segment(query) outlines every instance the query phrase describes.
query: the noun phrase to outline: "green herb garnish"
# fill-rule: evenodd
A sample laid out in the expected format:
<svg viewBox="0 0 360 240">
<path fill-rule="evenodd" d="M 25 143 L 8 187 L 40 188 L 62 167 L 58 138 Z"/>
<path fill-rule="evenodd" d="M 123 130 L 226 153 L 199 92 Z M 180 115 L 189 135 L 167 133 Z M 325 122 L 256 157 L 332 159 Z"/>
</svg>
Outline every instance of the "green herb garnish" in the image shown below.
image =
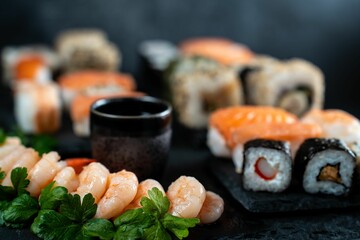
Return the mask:
<svg viewBox="0 0 360 240">
<path fill-rule="evenodd" d="M 27 168 L 19 168 L 12 169 L 11 176 L 12 187 L 8 186 L 0 186 L 0 225 L 4 225 L 9 226 L 15 228 L 21 228 L 29 224 L 35 216 L 38 211 L 38 203 L 36 199 L 30 196 L 26 188 L 29 184 L 29 180 L 27 178 Z M 5 172 L 0 173 L 2 180 L 5 176 Z"/>
<path fill-rule="evenodd" d="M 0 128 L 0 145 L 4 143 L 6 140 L 7 136 L 4 130 Z"/>
<path fill-rule="evenodd" d="M 118 240 L 127 239 L 135 239 L 140 238 L 148 240 L 171 240 L 171 233 L 179 239 L 187 237 L 189 233 L 188 228 L 196 226 L 200 221 L 196 218 L 180 218 L 167 213 L 170 205 L 168 198 L 157 188 L 148 191 L 149 197 L 142 198 L 140 203 L 143 208 L 129 210 L 115 219 L 114 223 L 117 228 L 114 239 Z"/>
<path fill-rule="evenodd" d="M 45 209 L 41 210 L 31 226 L 31 230 L 39 237 L 45 239 L 90 239 L 93 237 L 98 237 L 101 239 L 112 239 L 114 232 L 114 228 L 111 222 L 105 219 L 92 219 L 96 213 L 97 207 L 95 200 L 91 194 L 85 195 L 81 203 L 79 195 L 66 194 L 59 207 L 59 211 Z"/>
</svg>

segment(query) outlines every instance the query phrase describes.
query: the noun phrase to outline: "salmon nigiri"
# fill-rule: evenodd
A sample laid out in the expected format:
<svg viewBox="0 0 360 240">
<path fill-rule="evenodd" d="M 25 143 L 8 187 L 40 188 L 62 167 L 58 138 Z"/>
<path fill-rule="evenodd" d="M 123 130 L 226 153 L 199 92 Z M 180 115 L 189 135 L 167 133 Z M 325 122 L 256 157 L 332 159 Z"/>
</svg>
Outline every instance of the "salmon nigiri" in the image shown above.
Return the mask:
<svg viewBox="0 0 360 240">
<path fill-rule="evenodd" d="M 35 82 L 44 83 L 49 82 L 51 78 L 50 75 L 50 71 L 48 67 L 47 68 L 46 63 L 42 56 L 33 54 L 34 55 L 26 55 L 19 59 L 16 63 L 14 67 L 15 79 L 17 81 L 31 81 Z"/>
<path fill-rule="evenodd" d="M 239 106 L 235 107 L 232 107 L 221 109 L 212 113 L 209 123 L 208 140 L 208 146 L 214 155 L 222 157 L 231 157 L 231 150 L 235 145 L 233 141 L 232 133 L 235 129 L 253 124 L 268 124 L 272 123 L 283 124 L 288 124 L 298 122 L 298 120 L 296 116 L 279 108 L 267 107 L 243 106 Z"/>
<path fill-rule="evenodd" d="M 136 87 L 135 82 L 131 75 L 112 72 L 97 71 L 93 70 L 87 70 L 89 71 L 84 71 L 67 74 L 63 76 L 59 79 L 59 82 L 62 92 L 64 103 L 67 108 L 69 108 L 74 98 L 80 94 L 89 95 L 89 96 L 111 94 L 121 92 L 133 91 Z"/>
<path fill-rule="evenodd" d="M 75 134 L 79 136 L 90 136 L 90 123 L 89 125 L 90 109 L 91 105 L 96 101 L 103 98 L 118 97 L 137 97 L 144 96 L 144 93 L 138 92 L 118 92 L 120 93 L 98 95 L 94 96 L 78 95 L 72 102 L 70 112 L 71 118 L 73 122 L 73 129 Z"/>
<path fill-rule="evenodd" d="M 254 55 L 246 46 L 236 43 L 226 39 L 220 38 L 197 38 L 195 39 L 190 39 L 184 42 L 180 45 L 180 49 L 184 54 L 191 55 L 196 55 L 206 57 L 214 60 L 224 64 L 236 65 L 237 64 L 244 64 L 248 63 L 253 59 Z"/>
</svg>

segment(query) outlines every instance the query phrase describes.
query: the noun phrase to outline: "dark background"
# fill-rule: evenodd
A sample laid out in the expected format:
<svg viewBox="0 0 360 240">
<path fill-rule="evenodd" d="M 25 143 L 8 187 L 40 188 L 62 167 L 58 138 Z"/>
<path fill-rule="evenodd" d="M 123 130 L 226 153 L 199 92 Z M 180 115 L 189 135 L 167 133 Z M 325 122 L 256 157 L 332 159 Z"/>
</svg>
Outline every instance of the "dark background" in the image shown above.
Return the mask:
<svg viewBox="0 0 360 240">
<path fill-rule="evenodd" d="M 117 0 L 0 0 L 0 27 L 1 31 L 0 48 L 9 45 L 18 45 L 32 43 L 41 43 L 52 44 L 58 32 L 71 28 L 93 27 L 102 29 L 107 32 L 109 39 L 117 44 L 122 51 L 124 61 L 120 70 L 138 75 L 139 69 L 139 58 L 137 54 L 137 47 L 141 41 L 149 39 L 165 39 L 177 43 L 186 38 L 197 36 L 223 36 L 248 45 L 254 52 L 268 54 L 281 59 L 296 57 L 304 58 L 316 64 L 324 71 L 326 78 L 326 108 L 342 108 L 351 112 L 360 117 L 360 109 L 356 108 L 360 101 L 360 95 L 358 91 L 360 84 L 360 1 L 354 0 L 271 0 Z"/>
</svg>

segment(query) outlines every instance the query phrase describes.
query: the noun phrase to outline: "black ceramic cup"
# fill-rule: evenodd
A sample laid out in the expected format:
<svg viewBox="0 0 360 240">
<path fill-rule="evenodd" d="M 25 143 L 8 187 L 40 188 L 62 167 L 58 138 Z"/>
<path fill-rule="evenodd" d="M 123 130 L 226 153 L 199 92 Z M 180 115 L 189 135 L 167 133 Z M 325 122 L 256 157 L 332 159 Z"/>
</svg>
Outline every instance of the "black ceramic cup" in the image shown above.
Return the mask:
<svg viewBox="0 0 360 240">
<path fill-rule="evenodd" d="M 134 172 L 140 180 L 147 178 L 152 178 L 159 179 L 163 171 L 166 161 L 170 146 L 172 130 L 171 131 L 172 111 L 172 107 L 164 101 L 151 97 L 126 98 L 111 98 L 98 100 L 92 106 L 90 120 L 92 153 L 94 158 L 108 167 L 111 172 L 116 172 L 124 169 Z"/>
</svg>

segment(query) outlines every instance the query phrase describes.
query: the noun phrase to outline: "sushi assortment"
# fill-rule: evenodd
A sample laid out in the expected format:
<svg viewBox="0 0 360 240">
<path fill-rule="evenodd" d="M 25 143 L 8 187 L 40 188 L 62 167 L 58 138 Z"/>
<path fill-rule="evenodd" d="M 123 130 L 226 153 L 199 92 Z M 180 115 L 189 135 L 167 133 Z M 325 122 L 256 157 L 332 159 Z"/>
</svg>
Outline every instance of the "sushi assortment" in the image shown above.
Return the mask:
<svg viewBox="0 0 360 240">
<path fill-rule="evenodd" d="M 282 61 L 271 57 L 257 54 L 244 45 L 223 38 L 198 38 L 186 40 L 178 45 L 178 55 L 172 55 L 174 59 L 168 66 L 164 72 L 165 80 L 174 108 L 177 112 L 181 123 L 187 127 L 195 129 L 205 129 L 210 115 L 214 110 L 235 105 L 247 105 L 279 107 L 298 116 L 302 116 L 311 109 L 322 109 L 324 99 L 324 77 L 320 69 L 309 62 L 302 59 L 294 59 Z M 232 85 L 228 83 L 232 78 Z M 144 58 L 153 59 L 150 57 L 144 56 Z M 189 117 L 190 112 L 192 117 Z"/>
<path fill-rule="evenodd" d="M 265 107 L 248 107 L 231 107 L 215 111 L 210 118 L 208 136 L 208 145 L 212 153 L 216 156 L 224 158 L 232 158 L 237 172 L 241 175 L 244 189 L 258 191 L 280 192 L 288 188 L 293 176 L 296 176 L 295 181 L 299 181 L 307 193 L 322 193 L 336 195 L 344 195 L 348 194 L 352 186 L 356 169 L 359 169 L 358 151 L 359 141 L 358 137 L 360 132 L 359 120 L 350 114 L 340 110 L 312 110 L 300 120 L 294 115 L 279 108 Z"/>
<path fill-rule="evenodd" d="M 127 97 L 145 95 L 136 91 L 136 83 L 131 75 L 117 72 L 120 62 L 121 55 L 119 50 L 110 42 L 102 31 L 94 29 L 83 29 L 81 30 L 71 30 L 63 32 L 56 39 L 56 50 L 43 46 L 8 47 L 3 50 L 2 55 L 5 83 L 14 91 L 14 107 L 15 117 L 20 129 L 29 134 L 54 133 L 60 129 L 61 123 L 62 109 L 70 111 L 74 132 L 78 136 L 85 137 L 90 135 L 89 124 L 89 110 L 92 103 L 101 98 L 126 96 Z"/>
</svg>

